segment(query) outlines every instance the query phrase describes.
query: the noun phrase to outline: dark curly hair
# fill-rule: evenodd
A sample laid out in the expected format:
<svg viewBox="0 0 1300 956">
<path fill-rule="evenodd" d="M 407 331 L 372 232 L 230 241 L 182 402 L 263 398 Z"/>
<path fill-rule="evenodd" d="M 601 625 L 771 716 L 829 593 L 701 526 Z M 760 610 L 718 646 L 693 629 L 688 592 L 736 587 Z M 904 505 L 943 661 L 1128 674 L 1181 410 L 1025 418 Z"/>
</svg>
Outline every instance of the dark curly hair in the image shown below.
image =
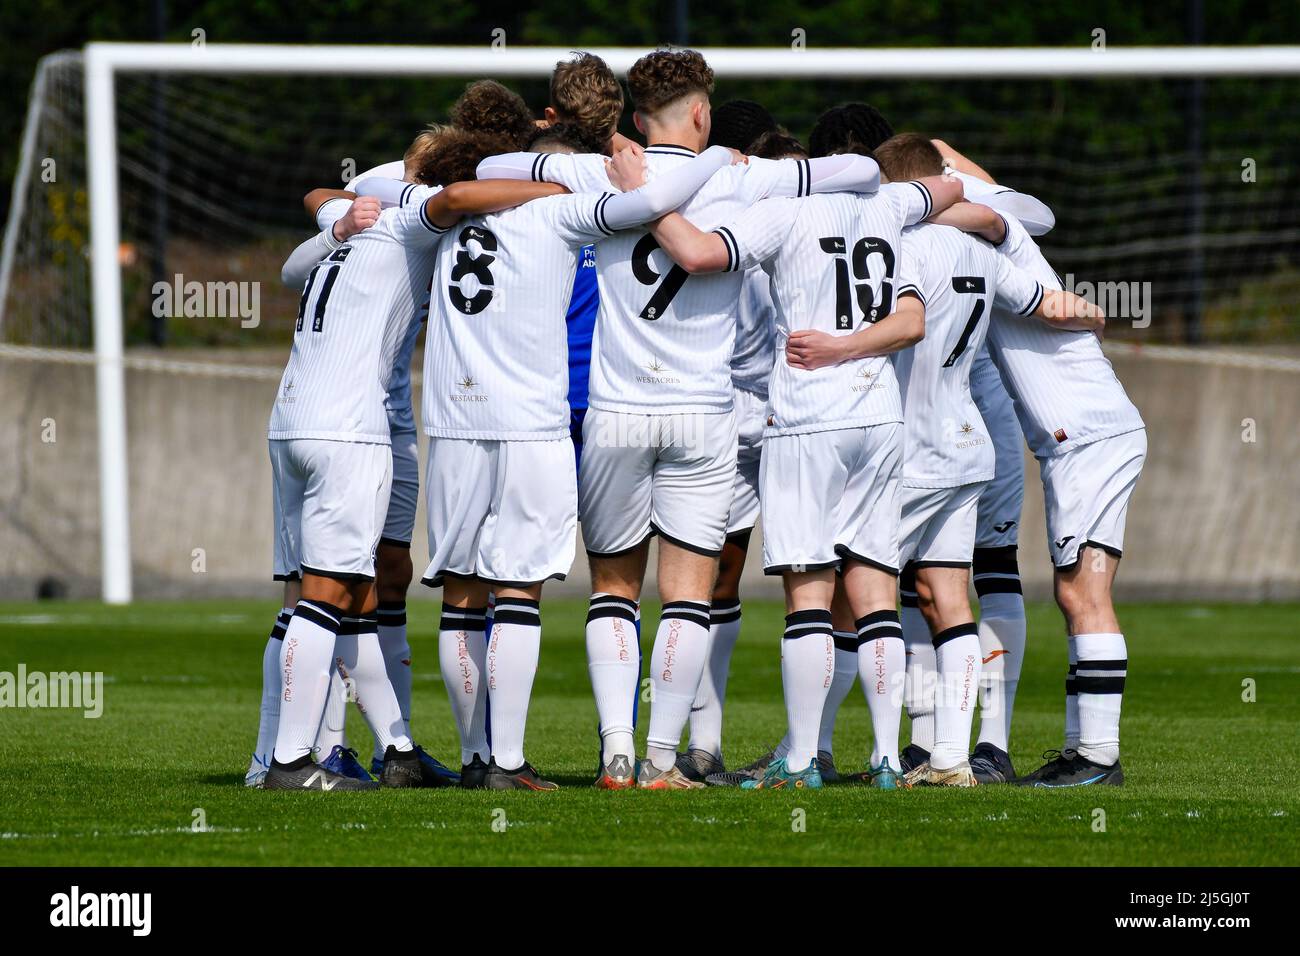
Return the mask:
<svg viewBox="0 0 1300 956">
<path fill-rule="evenodd" d="M 518 149 L 530 137 L 535 126 L 533 116 L 521 96 L 494 80 L 479 80 L 469 84 L 450 110 L 450 123 L 459 129 L 508 137 L 512 142 L 512 149 Z"/>
<path fill-rule="evenodd" d="M 746 152 L 758 157 L 768 159 L 779 159 L 793 157 L 807 158 L 808 152 L 799 140 L 782 128 L 778 128 L 762 134 L 752 143 Z"/>
<path fill-rule="evenodd" d="M 409 171 L 415 181 L 423 184 L 448 186 L 456 182 L 476 180 L 476 167 L 484 159 L 490 156 L 517 150 L 520 145 L 507 136 L 447 126 L 431 129 L 427 146 L 416 159 L 414 168 Z"/>
<path fill-rule="evenodd" d="M 839 153 L 858 153 L 869 154 L 880 144 L 895 134 L 892 127 L 877 108 L 864 103 L 851 103 L 830 108 L 819 117 L 811 132 L 809 144 L 813 158 Z"/>
<path fill-rule="evenodd" d="M 524 148 L 531 152 L 556 151 L 556 146 L 575 153 L 603 153 L 608 143 L 596 129 L 577 123 L 555 123 L 545 127 L 536 128 Z"/>
<path fill-rule="evenodd" d="M 755 141 L 763 135 L 777 130 L 778 124 L 767 109 L 754 101 L 739 99 L 729 101 L 713 109 L 711 115 L 711 129 L 707 145 L 721 145 L 749 153 Z"/>
<path fill-rule="evenodd" d="M 635 111 L 651 114 L 684 96 L 693 93 L 711 94 L 714 86 L 714 73 L 700 53 L 693 50 L 677 50 L 661 49 L 643 56 L 634 63 L 627 75 L 627 82 Z"/>
</svg>

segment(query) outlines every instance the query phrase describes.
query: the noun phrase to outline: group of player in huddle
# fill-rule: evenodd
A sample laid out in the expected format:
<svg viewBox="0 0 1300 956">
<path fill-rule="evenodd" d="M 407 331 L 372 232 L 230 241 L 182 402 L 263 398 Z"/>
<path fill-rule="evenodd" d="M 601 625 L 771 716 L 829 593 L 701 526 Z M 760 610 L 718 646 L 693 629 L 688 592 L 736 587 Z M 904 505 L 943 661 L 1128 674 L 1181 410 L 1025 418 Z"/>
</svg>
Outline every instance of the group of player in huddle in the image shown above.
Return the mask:
<svg viewBox="0 0 1300 956">
<path fill-rule="evenodd" d="M 1130 498 L 1145 457 L 1145 427 L 1099 347 L 1102 311 L 1062 288 L 1032 237 L 1054 227 L 1050 209 L 1005 186 L 947 144 L 893 128 L 867 104 L 832 107 L 815 124 L 808 151 L 755 102 L 733 101 L 711 111 L 713 72 L 694 50 L 657 50 L 636 61 L 626 79 L 643 148 L 617 133 L 624 91 L 604 61 L 588 53 L 557 64 L 543 120 L 498 82 L 471 83 L 446 123 L 419 134 L 403 158 L 305 199 L 321 230 L 285 262 L 284 282 L 303 288 L 293 345 L 269 424 L 275 512 L 275 577 L 284 582 L 284 604 L 264 653 L 261 728 L 246 783 L 275 790 L 439 786 L 556 790 L 524 757 L 524 731 L 540 645 L 542 583 L 570 572 L 579 517 L 593 580 L 585 643 L 601 733 L 597 788 L 814 787 L 838 778 L 831 745 L 836 713 L 858 676 L 867 699 L 875 742 L 863 780 L 881 789 L 1008 783 L 1047 787 L 1122 783 L 1118 724 L 1128 656 L 1110 598 Z M 1017 777 L 1008 754 L 1012 709 L 1027 637 L 1016 554 L 1023 489 L 1023 442 L 1040 462 L 1056 594 L 1070 641 L 1064 745 L 1031 774 Z M 740 575 L 761 514 L 763 571 L 784 578 L 787 612 L 780 658 L 788 731 L 774 751 L 729 772 L 722 757 L 723 708 L 731 655 L 741 628 Z M 405 603 L 420 477 L 409 370 L 419 331 L 426 326 L 422 394 L 429 563 L 423 583 L 443 589 L 438 660 L 462 742 L 459 774 L 424 752 L 410 737 L 411 669 Z M 646 753 L 639 760 L 633 742 L 642 669 L 639 603 L 653 535 L 662 610 L 648 664 L 652 688 Z M 368 772 L 342 734 L 347 700 L 356 701 L 376 740 Z M 967 593 L 972 572 L 981 612 L 976 625 Z M 899 750 L 902 710 L 911 720 L 911 742 Z M 975 706 L 982 708 L 978 744 L 969 752 Z"/>
</svg>

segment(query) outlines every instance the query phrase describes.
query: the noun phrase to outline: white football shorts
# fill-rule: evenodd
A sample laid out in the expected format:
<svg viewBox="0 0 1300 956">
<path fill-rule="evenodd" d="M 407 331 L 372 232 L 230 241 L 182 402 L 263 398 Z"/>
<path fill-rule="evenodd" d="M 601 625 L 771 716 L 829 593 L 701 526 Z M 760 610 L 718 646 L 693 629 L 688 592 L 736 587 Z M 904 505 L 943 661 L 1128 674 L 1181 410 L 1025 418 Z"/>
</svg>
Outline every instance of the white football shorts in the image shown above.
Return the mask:
<svg viewBox="0 0 1300 956">
<path fill-rule="evenodd" d="M 1024 439 L 1011 399 L 1002 384 L 997 368 L 982 348 L 971 369 L 971 393 L 983 419 L 995 451 L 995 476 L 985 485 L 979 501 L 975 543 L 977 548 L 997 548 L 1017 545 L 1024 495 Z"/>
<path fill-rule="evenodd" d="M 588 409 L 583 426 L 583 460 L 579 499 L 585 545 L 589 553 L 597 557 L 615 556 L 638 548 L 652 532 L 685 549 L 711 556 L 721 554 L 736 480 L 738 441 L 737 419 L 734 412 L 649 415 L 594 409 Z"/>
<path fill-rule="evenodd" d="M 839 568 L 844 560 L 854 559 L 897 575 L 899 564 L 900 496 L 902 423 L 889 423 L 874 426 L 768 437 L 764 442 L 760 474 L 764 567 L 766 574 Z"/>
<path fill-rule="evenodd" d="M 900 558 L 904 565 L 913 562 L 919 567 L 971 567 L 975 542 L 978 507 L 987 482 L 973 482 L 953 487 L 932 489 L 903 486 L 901 491 Z"/>
<path fill-rule="evenodd" d="M 765 399 L 748 390 L 736 388 L 734 403 L 739 434 L 737 466 L 731 505 L 726 532 L 728 536 L 752 530 L 760 515 L 759 496 L 759 477 L 763 435 L 766 423 L 767 403 Z"/>
<path fill-rule="evenodd" d="M 430 562 L 422 581 L 429 586 L 440 587 L 445 576 L 474 577 L 497 584 L 518 587 L 566 577 L 574 561 L 577 511 L 576 470 L 573 442 L 568 436 L 557 440 L 533 441 L 484 440 L 430 437 L 425 478 Z"/>
<path fill-rule="evenodd" d="M 293 580 L 307 573 L 349 581 L 373 581 L 376 550 L 388 509 L 392 470 L 392 454 L 388 445 L 315 439 L 269 440 L 273 480 L 273 507 L 275 524 L 274 579 Z"/>
<path fill-rule="evenodd" d="M 380 542 L 409 547 L 413 536 L 419 497 L 419 479 L 418 440 L 416 432 L 400 432 L 391 435 L 391 443 L 393 465 L 391 490 L 388 510 Z"/>
<path fill-rule="evenodd" d="M 1094 545 L 1117 557 L 1122 555 L 1127 509 L 1145 460 L 1147 445 L 1145 428 L 1098 440 L 1059 455 L 1039 460 L 1044 490 L 1049 553 L 1056 568 L 1065 569 L 1077 563 L 1081 546 Z"/>
</svg>

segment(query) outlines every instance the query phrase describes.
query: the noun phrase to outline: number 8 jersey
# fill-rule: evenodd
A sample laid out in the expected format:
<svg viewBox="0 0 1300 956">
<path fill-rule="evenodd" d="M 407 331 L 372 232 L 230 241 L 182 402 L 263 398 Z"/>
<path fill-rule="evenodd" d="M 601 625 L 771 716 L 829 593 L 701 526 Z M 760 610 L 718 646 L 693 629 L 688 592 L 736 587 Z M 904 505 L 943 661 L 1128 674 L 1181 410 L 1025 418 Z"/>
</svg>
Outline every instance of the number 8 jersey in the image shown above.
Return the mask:
<svg viewBox="0 0 1300 956">
<path fill-rule="evenodd" d="M 267 434 L 271 440 L 314 439 L 390 444 L 389 422 L 385 404 L 398 353 L 427 296 L 434 263 L 434 247 L 446 231 L 433 224 L 425 214 L 425 200 L 434 192 L 428 187 L 412 187 L 413 200 L 404 207 L 385 209 L 374 226 L 356 235 L 325 258 L 310 273 L 300 300 L 291 354 L 282 377 Z"/>
<path fill-rule="evenodd" d="M 785 343 L 792 331 L 812 329 L 835 335 L 850 335 L 864 323 L 879 321 L 892 311 L 899 295 L 905 291 L 920 294 L 914 277 L 906 274 L 901 237 L 903 227 L 923 220 L 931 212 L 931 194 L 918 182 L 884 185 L 876 195 L 837 194 L 795 199 L 770 199 L 759 203 L 732 223 L 714 230 L 726 241 L 730 254 L 729 269 L 742 271 L 759 263 L 771 277 L 776 310 L 776 360 L 769 388 L 767 436 L 806 433 L 903 421 L 898 383 L 889 357 L 874 357 L 813 370 L 791 368 L 785 358 Z"/>
</svg>

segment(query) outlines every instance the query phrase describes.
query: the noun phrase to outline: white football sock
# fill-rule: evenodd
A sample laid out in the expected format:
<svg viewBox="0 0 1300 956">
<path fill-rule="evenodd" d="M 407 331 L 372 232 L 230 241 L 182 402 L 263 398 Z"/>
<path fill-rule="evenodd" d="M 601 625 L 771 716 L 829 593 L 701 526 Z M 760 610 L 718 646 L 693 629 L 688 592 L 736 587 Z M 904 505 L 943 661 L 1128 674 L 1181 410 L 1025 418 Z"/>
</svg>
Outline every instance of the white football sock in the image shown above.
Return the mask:
<svg viewBox="0 0 1300 956">
<path fill-rule="evenodd" d="M 935 744 L 930 757 L 931 766 L 937 770 L 948 770 L 968 761 L 973 716 L 977 705 L 981 665 L 980 646 L 977 626 L 971 622 L 947 628 L 934 636 L 938 679 L 935 697 Z"/>
<path fill-rule="evenodd" d="M 331 666 L 329 683 L 322 717 L 313 746 L 313 756 L 318 762 L 323 761 L 329 757 L 335 746 L 347 748 L 348 742 L 346 736 L 346 705 L 349 694 L 346 685 L 334 662 Z M 340 635 L 338 640 L 349 640 L 346 636 Z M 336 656 L 338 651 L 338 641 L 336 639 L 335 652 Z"/>
<path fill-rule="evenodd" d="M 902 710 L 903 686 L 906 676 L 906 660 L 902 631 L 897 610 L 883 610 L 870 613 L 856 621 L 860 642 L 858 657 L 859 674 L 871 717 L 874 741 L 870 762 L 873 767 L 879 766 L 883 759 L 889 759 L 889 766 L 897 770 L 900 766 L 898 741 Z"/>
<path fill-rule="evenodd" d="M 282 681 L 280 716 L 274 748 L 274 759 L 282 764 L 290 764 L 310 755 L 324 711 L 335 643 L 342 616 L 338 608 L 325 602 L 299 601 L 286 629 L 281 649 L 280 670 Z"/>
<path fill-rule="evenodd" d="M 511 771 L 521 768 L 525 761 L 524 750 L 525 729 L 531 692 L 538 664 L 541 635 L 539 603 L 529 599 L 502 597 L 496 601 L 493 625 L 487 653 L 488 688 L 492 717 L 492 757 L 500 768 Z"/>
<path fill-rule="evenodd" d="M 291 608 L 281 608 L 264 651 L 262 665 L 262 693 L 260 706 L 258 735 L 249 772 L 269 770 L 279 721 L 281 686 L 280 660 L 283 637 L 293 612 Z"/>
<path fill-rule="evenodd" d="M 1026 645 L 1026 627 L 1023 599 L 1019 593 L 987 593 L 980 597 L 980 618 L 978 626 L 982 662 L 981 679 L 979 743 L 988 743 L 1005 752 L 1009 752 L 1009 739 L 1014 703 Z"/>
<path fill-rule="evenodd" d="M 402 717 L 405 736 L 413 738 L 410 725 L 412 688 L 411 652 L 407 635 L 406 602 L 381 602 L 376 613 L 378 624 L 378 640 L 389 682 L 396 697 Z M 382 759 L 383 755 L 376 742 L 376 759 Z"/>
<path fill-rule="evenodd" d="M 589 674 L 595 698 L 602 742 L 602 761 L 607 764 L 616 755 L 623 755 L 635 761 L 633 715 L 639 689 L 640 657 L 636 631 L 637 605 L 631 599 L 596 592 L 591 597 L 585 632 Z"/>
<path fill-rule="evenodd" d="M 935 734 L 935 691 L 937 679 L 937 663 L 929 627 L 915 603 L 915 594 L 911 598 L 912 604 L 908 604 L 909 599 L 905 592 L 901 617 L 901 626 L 905 644 L 906 662 L 905 704 L 910 721 L 910 743 L 922 748 L 928 753 L 933 749 Z"/>
<path fill-rule="evenodd" d="M 817 749 L 821 752 L 833 753 L 833 735 L 838 712 L 851 689 L 858 672 L 858 648 L 859 642 L 855 633 L 845 632 L 834 632 L 834 675 L 823 706 Z"/>
<path fill-rule="evenodd" d="M 379 644 L 376 619 L 373 614 L 356 619 L 345 619 L 345 623 L 354 625 L 351 634 L 340 633 L 336 648 L 336 664 L 339 672 L 351 686 L 353 699 L 374 736 L 376 750 L 381 758 L 390 745 L 400 752 L 409 752 L 412 747 L 393 688 L 389 681 L 384 658 Z"/>
<path fill-rule="evenodd" d="M 1015 544 L 996 548 L 975 548 L 973 556 L 972 576 L 980 605 L 979 631 L 982 661 L 979 742 L 990 744 L 1005 752 L 1009 752 L 1009 741 L 1015 698 L 1026 646 L 1026 619 Z"/>
<path fill-rule="evenodd" d="M 781 668 L 789 737 L 789 750 L 785 758 L 788 771 L 795 772 L 805 770 L 816 756 L 822 716 L 828 692 L 835 676 L 835 649 L 831 623 L 831 611 L 827 608 L 798 610 L 786 615 L 786 624 L 781 646 Z"/>
<path fill-rule="evenodd" d="M 1079 721 L 1078 754 L 1094 762 L 1109 766 L 1119 760 L 1119 732 L 1122 698 L 1127 668 L 1126 642 L 1122 634 L 1115 633 L 1077 634 L 1078 665 L 1075 675 Z"/>
<path fill-rule="evenodd" d="M 486 607 L 460 609 L 444 604 L 440 621 L 439 642 L 439 665 L 460 736 L 462 764 L 469 764 L 477 754 L 486 764 L 490 756 L 485 723 L 487 694 L 484 687 L 484 676 L 486 660 L 486 644 L 484 636 Z"/>
<path fill-rule="evenodd" d="M 709 605 L 703 602 L 677 601 L 664 603 L 650 664 L 653 696 L 647 741 L 647 758 L 660 771 L 670 770 L 675 764 L 677 748 L 707 662 L 708 651 Z"/>
<path fill-rule="evenodd" d="M 1077 637 L 1072 636 L 1067 639 L 1068 671 L 1065 683 L 1065 722 L 1063 751 L 1067 752 L 1077 750 L 1080 735 L 1079 720 L 1079 711 L 1075 677 L 1079 658 L 1078 654 Z"/>
<path fill-rule="evenodd" d="M 722 760 L 722 743 L 723 715 L 730 662 L 741 628 L 741 606 L 739 601 L 714 602 L 711 608 L 708 664 L 699 686 L 689 720 L 690 729 L 689 748 L 705 751 Z"/>
</svg>

